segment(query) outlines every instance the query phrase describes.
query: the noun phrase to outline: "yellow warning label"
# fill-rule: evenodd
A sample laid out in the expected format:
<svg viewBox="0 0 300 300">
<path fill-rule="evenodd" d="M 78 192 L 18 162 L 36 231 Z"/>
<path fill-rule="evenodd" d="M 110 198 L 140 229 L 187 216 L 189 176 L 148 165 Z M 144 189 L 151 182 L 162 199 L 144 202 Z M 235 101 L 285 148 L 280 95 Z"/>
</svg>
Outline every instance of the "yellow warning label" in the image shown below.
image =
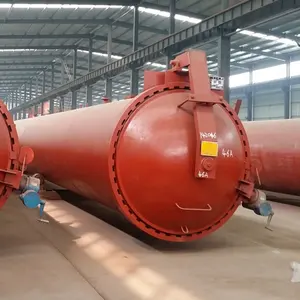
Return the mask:
<svg viewBox="0 0 300 300">
<path fill-rule="evenodd" d="M 218 155 L 218 143 L 216 142 L 202 141 L 201 144 L 201 154 L 202 156 L 206 156 L 217 157 Z"/>
</svg>

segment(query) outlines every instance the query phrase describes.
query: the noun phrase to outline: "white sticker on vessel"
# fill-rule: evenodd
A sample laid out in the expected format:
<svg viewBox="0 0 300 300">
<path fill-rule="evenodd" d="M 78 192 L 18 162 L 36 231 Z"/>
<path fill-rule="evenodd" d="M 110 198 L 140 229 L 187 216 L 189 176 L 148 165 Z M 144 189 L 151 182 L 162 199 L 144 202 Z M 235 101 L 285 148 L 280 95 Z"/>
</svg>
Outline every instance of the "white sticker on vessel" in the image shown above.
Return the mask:
<svg viewBox="0 0 300 300">
<path fill-rule="evenodd" d="M 234 156 L 233 153 L 234 152 L 230 149 L 224 149 L 223 147 L 222 152 L 223 157 L 230 158 Z"/>
<path fill-rule="evenodd" d="M 198 177 L 201 178 L 208 178 L 208 173 L 207 172 L 203 172 L 199 171 L 198 173 Z"/>
<path fill-rule="evenodd" d="M 214 139 L 218 138 L 217 137 L 217 136 L 216 132 L 200 132 L 200 138 L 203 139 L 209 138 Z"/>
</svg>

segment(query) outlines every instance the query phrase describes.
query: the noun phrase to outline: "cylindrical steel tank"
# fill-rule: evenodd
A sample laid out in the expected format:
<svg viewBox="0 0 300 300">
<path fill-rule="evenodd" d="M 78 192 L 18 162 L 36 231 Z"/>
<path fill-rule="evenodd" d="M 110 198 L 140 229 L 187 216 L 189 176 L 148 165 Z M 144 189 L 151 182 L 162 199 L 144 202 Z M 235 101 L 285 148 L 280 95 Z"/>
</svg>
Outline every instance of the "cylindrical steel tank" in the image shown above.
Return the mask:
<svg viewBox="0 0 300 300">
<path fill-rule="evenodd" d="M 300 143 L 297 128 L 300 127 L 300 119 L 292 119 L 288 120 L 276 120 L 260 121 L 244 122 L 244 124 L 250 143 L 252 163 L 252 172 L 253 176 L 256 180 L 256 185 L 261 189 L 282 193 L 300 195 L 299 176 L 300 178 Z"/>
<path fill-rule="evenodd" d="M 248 181 L 250 174 L 250 158 L 248 141 L 242 125 L 236 113 L 217 92 L 212 91 L 207 70 L 205 53 L 196 51 L 190 51 L 178 57 L 173 63 L 173 69 L 165 72 L 145 72 L 145 91 L 134 98 L 16 122 L 18 132 L 22 144 L 30 145 L 35 153 L 35 159 L 28 170 L 40 173 L 48 180 L 85 197 L 99 202 L 113 210 L 117 210 L 140 229 L 157 238 L 172 241 L 185 241 L 197 239 L 219 228 L 230 218 L 242 200 L 247 199 L 252 195 L 253 185 Z M 189 72 L 182 71 L 188 66 Z"/>
<path fill-rule="evenodd" d="M 0 140 L 1 138 L 0 147 L 0 208 L 4 205 L 9 196 L 14 189 L 18 189 L 21 181 L 22 174 L 26 166 L 33 158 L 33 153 L 31 149 L 27 147 L 22 147 L 21 149 L 19 142 L 14 122 L 6 107 L 4 103 L 0 99 Z"/>
</svg>

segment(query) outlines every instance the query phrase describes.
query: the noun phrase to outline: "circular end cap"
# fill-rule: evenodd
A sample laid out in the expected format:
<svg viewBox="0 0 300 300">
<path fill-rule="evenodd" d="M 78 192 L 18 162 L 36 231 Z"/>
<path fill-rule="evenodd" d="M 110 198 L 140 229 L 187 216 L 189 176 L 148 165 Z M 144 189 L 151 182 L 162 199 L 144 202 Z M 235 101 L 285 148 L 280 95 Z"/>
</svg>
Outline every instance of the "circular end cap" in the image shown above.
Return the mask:
<svg viewBox="0 0 300 300">
<path fill-rule="evenodd" d="M 216 179 L 195 178 L 195 161 L 196 155 L 200 155 L 200 146 L 197 142 L 193 114 L 177 107 L 187 99 L 187 91 L 176 91 L 167 91 L 157 94 L 138 107 L 137 111 L 130 111 L 130 118 L 124 115 L 124 122 L 120 121 L 121 125 L 125 124 L 122 130 L 118 128 L 119 135 L 117 143 L 111 143 L 116 146 L 115 165 L 113 169 L 113 181 L 116 185 L 115 194 L 121 211 L 132 222 L 142 230 L 158 238 L 171 241 L 183 241 L 192 240 L 204 236 L 220 227 L 228 220 L 240 203 L 239 193 L 236 188 L 245 171 L 245 154 L 243 145 L 240 141 L 240 132 L 230 114 L 219 105 L 214 105 L 213 112 L 216 122 L 216 130 L 219 149 L 217 158 L 204 157 L 202 162 L 206 169 L 216 168 Z M 229 150 L 233 153 L 232 157 L 222 156 L 222 152 Z M 138 97 L 136 101 L 143 102 Z"/>
</svg>

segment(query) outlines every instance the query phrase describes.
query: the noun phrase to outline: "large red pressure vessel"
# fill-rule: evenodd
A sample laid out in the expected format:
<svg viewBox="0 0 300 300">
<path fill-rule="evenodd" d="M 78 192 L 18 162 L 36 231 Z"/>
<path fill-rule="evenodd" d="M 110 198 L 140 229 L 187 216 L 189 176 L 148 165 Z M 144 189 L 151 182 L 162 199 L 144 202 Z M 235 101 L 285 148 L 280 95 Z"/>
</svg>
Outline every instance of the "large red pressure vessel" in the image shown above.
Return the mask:
<svg viewBox="0 0 300 300">
<path fill-rule="evenodd" d="M 288 120 L 275 120 L 261 121 L 243 122 L 250 142 L 252 162 L 252 170 L 253 176 L 256 180 L 257 187 L 267 190 L 282 193 L 300 195 L 299 176 L 300 178 L 300 151 L 299 134 L 297 130 L 300 126 L 300 119 L 292 119 Z"/>
<path fill-rule="evenodd" d="M 21 148 L 19 142 L 14 122 L 5 105 L 1 100 L 0 103 L 0 140 L 1 138 L 0 147 L 0 208 L 4 205 L 9 196 L 14 189 L 18 189 L 21 181 L 22 173 L 27 164 L 33 159 L 33 153 L 31 149 L 27 147 Z"/>
<path fill-rule="evenodd" d="M 140 229 L 157 238 L 172 241 L 184 241 L 196 239 L 217 229 L 228 220 L 242 200 L 249 199 L 254 187 L 249 181 L 250 171 L 250 159 L 248 141 L 242 125 L 236 113 L 217 92 L 212 91 L 208 74 L 205 54 L 197 51 L 190 51 L 178 57 L 173 63 L 173 68 L 165 72 L 145 72 L 145 91 L 135 98 L 16 122 L 18 131 L 22 144 L 29 144 L 35 152 L 35 159 L 30 168 L 31 172 L 39 172 L 48 180 L 90 199 L 95 200 L 114 210 L 117 210 Z M 185 72 L 181 69 L 188 67 L 189 72 Z"/>
</svg>

